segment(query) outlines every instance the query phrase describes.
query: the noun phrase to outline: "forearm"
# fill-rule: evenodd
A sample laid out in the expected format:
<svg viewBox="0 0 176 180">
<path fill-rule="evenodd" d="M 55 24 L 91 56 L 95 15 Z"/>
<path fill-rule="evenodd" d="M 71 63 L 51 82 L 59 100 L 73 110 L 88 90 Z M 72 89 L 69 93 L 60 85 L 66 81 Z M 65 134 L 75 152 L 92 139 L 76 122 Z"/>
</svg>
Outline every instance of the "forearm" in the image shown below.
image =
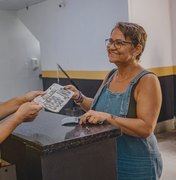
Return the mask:
<svg viewBox="0 0 176 180">
<path fill-rule="evenodd" d="M 86 112 L 89 111 L 91 106 L 93 102 L 93 98 L 90 98 L 83 95 L 83 101 L 80 103 L 79 104 L 82 109 Z"/>
<path fill-rule="evenodd" d="M 25 103 L 25 98 L 22 96 L 14 98 L 2 103 L 0 103 L 0 119 L 2 119 L 7 116 L 13 113 L 18 109 L 21 104 Z"/>
<path fill-rule="evenodd" d="M 121 128 L 123 132 L 129 135 L 141 137 L 145 138 L 149 136 L 153 131 L 156 124 L 156 122 L 153 123 L 153 125 L 151 125 L 145 122 L 144 120 L 136 118 L 124 118 L 116 116 L 111 116 L 106 120 L 110 123 L 115 126 L 117 126 Z"/>
<path fill-rule="evenodd" d="M 0 144 L 7 138 L 20 123 L 19 119 L 18 119 L 14 116 L 12 116 L 12 117 L 7 120 L 6 120 L 0 124 Z"/>
</svg>

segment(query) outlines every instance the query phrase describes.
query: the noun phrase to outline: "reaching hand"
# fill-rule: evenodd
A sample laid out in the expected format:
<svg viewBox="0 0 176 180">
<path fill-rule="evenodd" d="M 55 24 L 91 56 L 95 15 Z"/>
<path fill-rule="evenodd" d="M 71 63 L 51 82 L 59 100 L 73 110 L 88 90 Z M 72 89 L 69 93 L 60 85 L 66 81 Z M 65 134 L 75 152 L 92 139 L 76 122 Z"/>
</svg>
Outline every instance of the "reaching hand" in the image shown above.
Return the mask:
<svg viewBox="0 0 176 180">
<path fill-rule="evenodd" d="M 38 104 L 34 102 L 29 102 L 25 103 L 19 107 L 19 108 L 14 115 L 15 119 L 19 124 L 23 122 L 30 121 L 34 119 L 35 119 L 42 107 Z"/>
<path fill-rule="evenodd" d="M 30 102 L 31 101 L 36 97 L 40 95 L 44 95 L 46 93 L 43 91 L 32 91 L 27 93 L 23 96 L 25 100 L 25 102 Z"/>
</svg>

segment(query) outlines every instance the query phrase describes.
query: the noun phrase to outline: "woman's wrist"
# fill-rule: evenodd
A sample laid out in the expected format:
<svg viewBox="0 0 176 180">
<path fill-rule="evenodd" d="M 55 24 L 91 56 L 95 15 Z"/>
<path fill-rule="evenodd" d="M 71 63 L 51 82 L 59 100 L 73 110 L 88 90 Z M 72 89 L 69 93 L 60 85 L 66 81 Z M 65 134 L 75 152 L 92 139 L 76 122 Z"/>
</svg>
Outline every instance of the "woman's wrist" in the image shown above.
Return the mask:
<svg viewBox="0 0 176 180">
<path fill-rule="evenodd" d="M 73 99 L 76 104 L 79 104 L 83 102 L 83 93 L 82 95 L 81 91 L 79 91 L 78 97 Z"/>
<path fill-rule="evenodd" d="M 115 121 L 117 116 L 110 114 L 109 115 L 106 119 L 106 122 L 107 120 L 110 124 L 111 123 Z"/>
</svg>

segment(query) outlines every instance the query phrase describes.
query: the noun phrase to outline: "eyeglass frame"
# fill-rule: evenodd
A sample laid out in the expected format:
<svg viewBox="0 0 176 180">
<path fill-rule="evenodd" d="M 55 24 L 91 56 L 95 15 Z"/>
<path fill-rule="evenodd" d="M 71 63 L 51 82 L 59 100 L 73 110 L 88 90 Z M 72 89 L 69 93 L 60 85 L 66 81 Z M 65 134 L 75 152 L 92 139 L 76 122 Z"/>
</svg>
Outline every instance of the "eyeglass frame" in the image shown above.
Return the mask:
<svg viewBox="0 0 176 180">
<path fill-rule="evenodd" d="M 118 39 L 113 40 L 112 38 L 107 38 L 109 39 L 105 39 L 105 43 L 107 47 L 108 47 L 108 46 L 113 44 L 116 49 L 119 49 L 126 44 L 132 44 L 132 42 L 131 41 L 127 41 Z M 122 44 L 117 44 L 117 43 L 121 43 Z M 111 39 L 111 43 L 110 41 Z"/>
</svg>

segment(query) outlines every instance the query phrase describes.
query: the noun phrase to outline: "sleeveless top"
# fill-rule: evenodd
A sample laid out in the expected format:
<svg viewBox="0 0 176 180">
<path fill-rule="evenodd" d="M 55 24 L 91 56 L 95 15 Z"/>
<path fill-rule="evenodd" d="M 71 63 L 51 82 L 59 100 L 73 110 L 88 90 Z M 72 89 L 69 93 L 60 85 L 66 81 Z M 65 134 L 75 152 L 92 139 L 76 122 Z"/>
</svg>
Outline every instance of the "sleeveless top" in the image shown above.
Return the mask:
<svg viewBox="0 0 176 180">
<path fill-rule="evenodd" d="M 118 175 L 119 179 L 131 179 L 130 176 L 133 175 L 133 179 L 137 180 L 138 179 L 143 179 L 145 175 L 148 179 L 159 179 L 161 174 L 162 164 L 161 157 L 158 148 L 157 141 L 153 132 L 149 137 L 145 138 L 132 136 L 122 133 L 122 135 L 117 138 L 117 166 Z M 108 88 L 113 76 L 114 76 L 115 72 L 114 72 L 96 96 L 92 105 L 91 109 L 98 111 L 105 112 L 121 117 L 136 118 L 136 104 L 133 93 L 135 88 L 141 77 L 147 74 L 152 72 L 146 70 L 142 70 L 131 82 L 124 92 L 111 92 Z M 154 160 L 158 158 L 160 159 L 159 164 L 160 170 L 157 165 Z M 127 174 L 131 172 L 132 173 L 128 178 Z M 143 172 L 139 173 L 139 168 Z M 141 167 L 145 167 L 143 171 Z M 152 166 L 154 170 L 151 170 Z M 128 172 L 123 175 L 124 172 Z M 151 178 L 153 177 L 159 177 L 157 178 Z M 138 169 L 133 169 L 138 167 Z M 135 171 L 136 171 L 136 177 L 135 175 Z M 140 174 L 141 173 L 141 178 L 139 174 Z"/>
</svg>

